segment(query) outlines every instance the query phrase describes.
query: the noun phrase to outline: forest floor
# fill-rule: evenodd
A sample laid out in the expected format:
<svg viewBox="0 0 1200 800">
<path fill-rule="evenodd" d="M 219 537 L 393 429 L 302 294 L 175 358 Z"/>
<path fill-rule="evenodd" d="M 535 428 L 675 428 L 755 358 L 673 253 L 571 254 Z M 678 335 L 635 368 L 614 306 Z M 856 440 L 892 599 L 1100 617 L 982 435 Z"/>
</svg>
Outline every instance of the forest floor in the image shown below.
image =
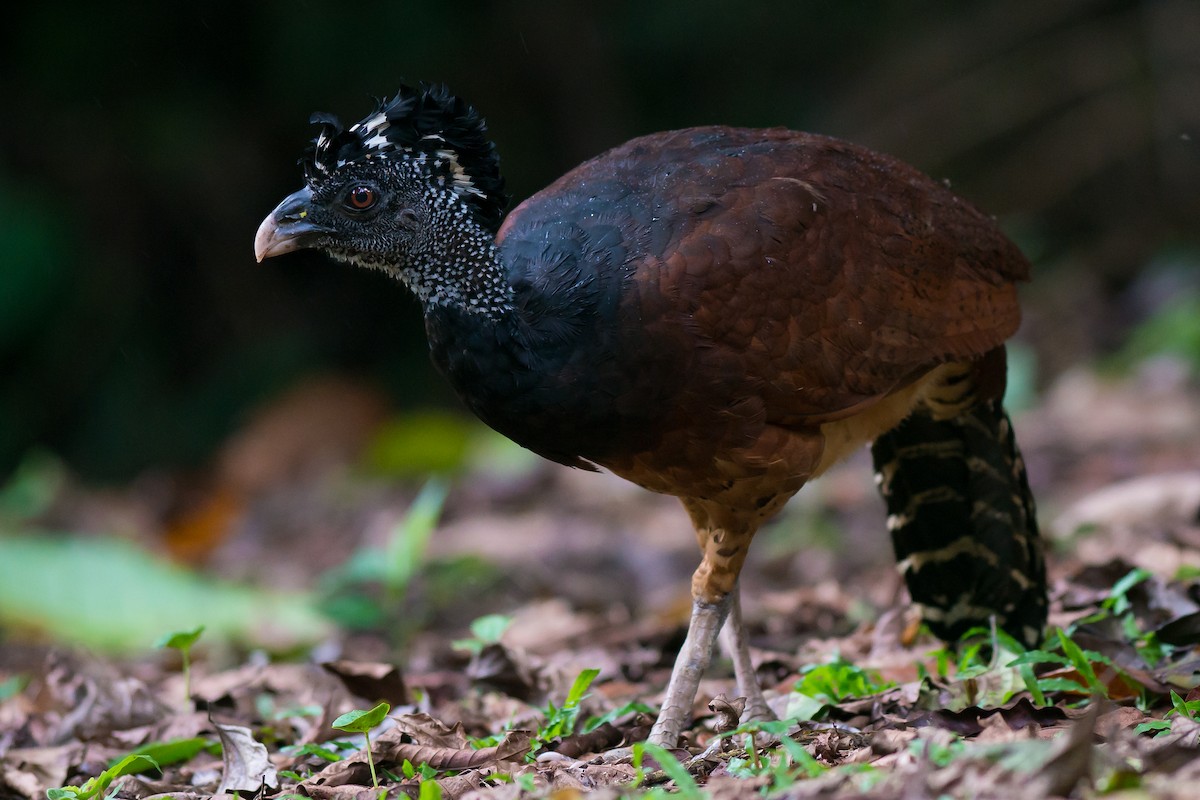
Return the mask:
<svg viewBox="0 0 1200 800">
<path fill-rule="evenodd" d="M 372 775 L 391 798 L 657 795 L 888 798 L 1195 797 L 1200 765 L 1200 388 L 1171 362 L 1148 362 L 1134 375 L 1105 380 L 1086 370 L 1066 374 L 1015 420 L 1050 552 L 1051 628 L 1044 648 L 1024 654 L 985 645 L 950 651 L 918 629 L 892 558 L 866 452 L 806 488 L 756 542 L 742 579 L 744 610 L 760 678 L 782 723 L 738 730 L 719 695 L 735 695 L 728 663 L 719 659 L 708 672 L 682 746 L 669 752 L 628 746 L 644 737 L 685 631 L 695 539 L 679 504 L 609 477 L 560 468 L 484 441 L 466 446 L 468 464 L 446 481 L 388 480 L 359 469 L 365 442 L 377 467 L 412 437 L 403 424 L 380 435 L 378 397 L 335 378 L 302 386 L 249 422 L 202 474 L 150 474 L 119 490 L 84 487 L 53 460 L 37 462 L 0 497 L 0 548 L 0 778 L 0 798 L 71 797 L 379 797 Z M 366 739 L 339 715 L 383 703 L 391 709 Z M 162 649 L 146 646 L 172 630 L 179 634 Z M 114 533 L 134 548 L 109 547 Z"/>
</svg>

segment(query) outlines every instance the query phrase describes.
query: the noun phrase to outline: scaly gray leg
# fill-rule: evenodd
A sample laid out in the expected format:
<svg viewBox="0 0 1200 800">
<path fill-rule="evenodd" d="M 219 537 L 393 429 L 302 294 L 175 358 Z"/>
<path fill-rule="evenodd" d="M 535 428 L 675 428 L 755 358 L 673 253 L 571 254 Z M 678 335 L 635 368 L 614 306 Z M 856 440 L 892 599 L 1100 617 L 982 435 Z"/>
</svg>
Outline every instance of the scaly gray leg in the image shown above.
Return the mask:
<svg viewBox="0 0 1200 800">
<path fill-rule="evenodd" d="M 733 602 L 733 592 L 717 603 L 711 603 L 700 600 L 694 601 L 687 637 L 677 657 L 659 716 L 647 740 L 662 747 L 675 747 L 684 725 L 689 721 L 701 677 L 709 664 L 718 635 Z"/>
<path fill-rule="evenodd" d="M 748 638 L 745 633 L 740 604 L 740 583 L 731 594 L 732 599 L 730 611 L 723 633 L 723 643 L 733 662 L 739 694 L 747 699 L 747 704 L 742 716 L 742 722 L 754 720 L 772 720 L 776 718 L 769 706 L 758 682 L 755 670 L 750 657 Z"/>
</svg>

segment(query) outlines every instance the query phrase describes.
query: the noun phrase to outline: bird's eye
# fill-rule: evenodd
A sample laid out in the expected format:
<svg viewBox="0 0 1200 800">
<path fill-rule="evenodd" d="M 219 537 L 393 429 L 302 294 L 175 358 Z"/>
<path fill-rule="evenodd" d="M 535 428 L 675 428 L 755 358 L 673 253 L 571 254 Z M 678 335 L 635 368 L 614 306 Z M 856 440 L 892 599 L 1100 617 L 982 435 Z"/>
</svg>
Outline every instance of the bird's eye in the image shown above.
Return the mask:
<svg viewBox="0 0 1200 800">
<path fill-rule="evenodd" d="M 369 186 L 359 185 L 353 187 L 347 194 L 345 203 L 350 209 L 361 211 L 368 209 L 377 202 L 377 192 Z"/>
</svg>

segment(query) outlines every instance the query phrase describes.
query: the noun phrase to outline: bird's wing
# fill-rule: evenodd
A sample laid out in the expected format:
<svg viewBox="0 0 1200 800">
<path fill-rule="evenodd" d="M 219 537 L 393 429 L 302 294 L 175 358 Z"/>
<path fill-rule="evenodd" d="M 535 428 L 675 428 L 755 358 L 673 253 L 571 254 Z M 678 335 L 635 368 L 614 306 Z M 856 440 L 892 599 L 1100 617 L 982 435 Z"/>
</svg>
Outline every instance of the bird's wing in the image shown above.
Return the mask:
<svg viewBox="0 0 1200 800">
<path fill-rule="evenodd" d="M 846 415 L 904 385 L 940 363 L 976 358 L 1000 345 L 1020 324 L 1014 281 L 1028 277 L 1028 262 L 989 218 L 942 186 L 903 163 L 836 140 L 785 131 L 699 130 L 656 137 L 655 157 L 668 167 L 658 173 L 657 185 L 638 189 L 650 209 L 683 206 L 649 223 L 668 229 L 669 242 L 659 251 L 645 252 L 632 274 L 638 300 L 628 305 L 643 319 L 675 316 L 714 366 L 702 374 L 755 383 L 771 423 L 801 425 Z M 697 146 L 695 140 L 717 136 L 719 146 Z M 672 164 L 685 166 L 669 175 L 663 175 Z M 641 235 L 645 239 L 663 239 L 660 232 Z"/>
</svg>

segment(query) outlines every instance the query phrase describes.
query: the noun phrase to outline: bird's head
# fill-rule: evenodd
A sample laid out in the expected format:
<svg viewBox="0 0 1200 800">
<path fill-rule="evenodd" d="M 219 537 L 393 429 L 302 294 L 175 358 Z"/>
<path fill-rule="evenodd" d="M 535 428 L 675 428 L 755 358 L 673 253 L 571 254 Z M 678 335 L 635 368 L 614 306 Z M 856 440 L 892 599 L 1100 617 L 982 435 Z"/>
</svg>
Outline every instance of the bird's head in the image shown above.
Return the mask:
<svg viewBox="0 0 1200 800">
<path fill-rule="evenodd" d="M 262 223 L 254 240 L 257 260 L 305 248 L 320 249 L 341 260 L 402 274 L 425 244 L 421 238 L 440 224 L 472 224 L 495 235 L 507 202 L 493 144 L 487 139 L 485 122 L 473 108 L 441 86 L 402 87 L 395 97 L 380 101 L 374 112 L 346 130 L 333 115 L 315 113 L 310 121 L 323 127 L 301 161 L 307 185 L 283 200 Z"/>
</svg>

